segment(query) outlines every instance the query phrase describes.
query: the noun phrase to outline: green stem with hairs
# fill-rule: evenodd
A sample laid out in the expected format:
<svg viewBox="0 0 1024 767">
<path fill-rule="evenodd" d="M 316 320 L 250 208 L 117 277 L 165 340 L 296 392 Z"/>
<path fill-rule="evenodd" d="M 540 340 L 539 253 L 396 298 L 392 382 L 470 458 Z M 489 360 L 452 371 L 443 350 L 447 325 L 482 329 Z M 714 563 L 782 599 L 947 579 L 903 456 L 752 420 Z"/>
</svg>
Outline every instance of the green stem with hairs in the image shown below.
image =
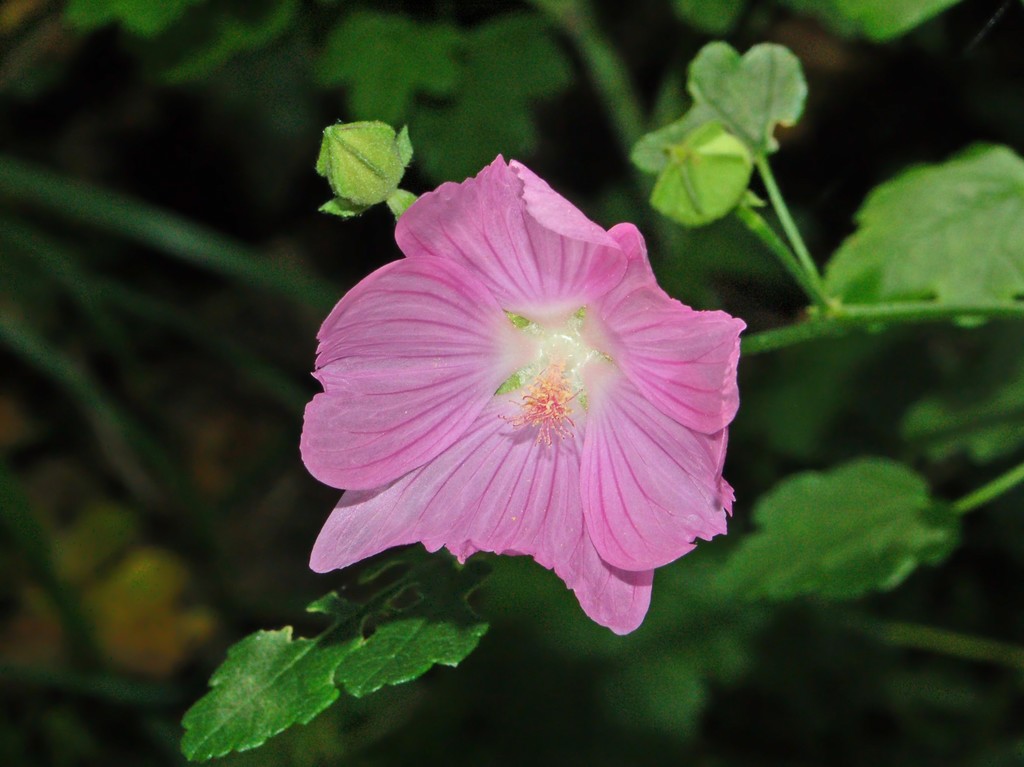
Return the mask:
<svg viewBox="0 0 1024 767">
<path fill-rule="evenodd" d="M 1024 463 L 1021 463 L 955 502 L 951 507 L 956 514 L 962 515 L 970 512 L 988 503 L 1011 490 L 1024 481 Z"/>
<path fill-rule="evenodd" d="M 830 306 L 830 299 L 824 291 L 821 281 L 808 273 L 792 249 L 777 235 L 760 214 L 745 204 L 741 204 L 735 211 L 737 217 L 776 257 L 785 269 L 797 282 L 816 306 L 825 307 Z"/>
<path fill-rule="evenodd" d="M 1024 671 L 1024 648 L 1013 644 L 977 637 L 933 627 L 906 622 L 888 621 L 868 629 L 868 632 L 878 636 L 889 644 L 937 653 L 966 660 L 990 663 Z"/>
<path fill-rule="evenodd" d="M 812 310 L 806 320 L 790 325 L 753 334 L 743 339 L 742 349 L 744 354 L 756 354 L 843 334 L 847 332 L 881 329 L 892 324 L 900 324 L 970 320 L 1011 319 L 1024 320 L 1024 303 L 988 304 L 979 305 L 934 303 L 921 301 L 878 304 L 835 304 L 823 312 Z"/>
<path fill-rule="evenodd" d="M 594 19 L 592 10 L 587 0 L 532 0 L 532 4 L 556 22 L 572 41 L 578 52 L 609 115 L 620 142 L 628 153 L 635 142 L 641 137 L 645 130 L 643 111 L 630 83 L 627 69 L 613 47 L 601 34 Z"/>
<path fill-rule="evenodd" d="M 765 186 L 770 201 L 793 250 L 809 281 L 815 285 L 811 296 L 817 306 L 823 309 L 829 307 L 829 301 L 819 272 L 801 235 L 792 217 L 776 182 L 767 159 L 764 155 L 758 155 L 755 159 L 755 165 Z"/>
</svg>

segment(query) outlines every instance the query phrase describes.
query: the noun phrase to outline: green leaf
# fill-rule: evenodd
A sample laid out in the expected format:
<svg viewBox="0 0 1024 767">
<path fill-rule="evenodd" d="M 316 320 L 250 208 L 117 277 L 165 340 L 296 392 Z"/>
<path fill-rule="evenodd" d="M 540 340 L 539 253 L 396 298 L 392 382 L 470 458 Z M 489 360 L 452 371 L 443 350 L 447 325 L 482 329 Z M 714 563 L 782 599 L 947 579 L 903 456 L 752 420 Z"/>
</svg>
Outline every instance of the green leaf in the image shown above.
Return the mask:
<svg viewBox="0 0 1024 767">
<path fill-rule="evenodd" d="M 475 173 L 499 153 L 522 158 L 533 151 L 538 136 L 530 114 L 534 103 L 563 89 L 570 83 L 569 62 L 551 35 L 549 28 L 538 16 L 515 14 L 496 18 L 473 29 L 464 35 L 459 50 L 461 65 L 459 83 L 446 102 L 434 104 L 417 104 L 409 121 L 417 142 L 420 167 L 435 178 L 464 178 Z"/>
<path fill-rule="evenodd" d="M 776 124 L 794 125 L 802 113 L 807 90 L 800 62 L 787 48 L 772 44 L 762 44 L 753 47 L 742 57 L 727 43 L 713 42 L 703 47 L 689 67 L 688 88 L 695 102 L 682 118 L 642 137 L 631 151 L 631 162 L 646 173 L 660 173 L 669 165 L 672 148 L 683 143 L 702 126 L 714 122 L 719 123 L 747 146 L 751 153 L 758 155 L 775 151 L 778 147 L 773 135 Z"/>
<path fill-rule="evenodd" d="M 826 290 L 852 304 L 914 299 L 929 299 L 947 303 L 992 305 L 1024 299 L 1024 161 L 1009 148 L 998 146 L 977 146 L 944 163 L 914 168 L 875 189 L 857 214 L 858 230 L 844 242 L 826 269 Z"/>
<path fill-rule="evenodd" d="M 777 124 L 794 125 L 802 114 L 807 88 L 799 60 L 785 47 L 773 44 L 761 44 L 753 47 L 742 56 L 726 43 L 714 42 L 704 47 L 690 65 L 688 87 L 699 111 L 691 117 L 691 122 L 705 122 L 711 119 L 718 120 L 747 145 L 755 155 L 775 151 L 778 146 L 772 135 Z"/>
<path fill-rule="evenodd" d="M 745 537 L 721 574 L 732 589 L 747 596 L 783 599 L 810 594 L 835 599 L 851 599 L 873 590 L 886 590 L 895 587 L 922 563 L 935 563 L 947 556 L 957 542 L 958 528 L 954 514 L 931 498 L 925 480 L 908 468 L 886 459 L 868 458 L 850 462 L 828 472 L 806 472 L 788 478 L 759 500 L 753 514 L 759 530 Z"/>
<path fill-rule="evenodd" d="M 656 210 L 686 226 L 703 226 L 725 216 L 739 203 L 747 189 L 753 167 L 753 161 L 745 145 L 716 122 L 710 122 L 698 128 L 680 144 L 669 149 L 670 161 L 662 171 L 652 192 L 651 203 Z"/>
<path fill-rule="evenodd" d="M 329 35 L 324 49 L 315 65 L 316 78 L 323 85 L 345 85 L 352 118 L 368 120 L 373 119 L 398 124 L 407 117 L 416 93 L 439 98 L 448 95 L 456 85 L 459 73 L 456 52 L 460 38 L 457 28 L 448 24 L 421 24 L 403 15 L 358 11 L 345 18 Z"/>
<path fill-rule="evenodd" d="M 786 4 L 796 10 L 817 16 L 839 32 L 851 36 L 864 36 L 877 41 L 886 41 L 902 35 L 961 1 L 959 0 L 785 0 Z"/>
<path fill-rule="evenodd" d="M 232 647 L 224 664 L 211 676 L 211 691 L 185 714 L 182 750 L 190 760 L 201 760 L 255 747 L 295 723 L 306 723 L 338 699 L 340 687 L 356 697 L 419 677 L 435 664 L 456 666 L 475 648 L 487 626 L 476 618 L 465 602 L 466 596 L 478 586 L 486 571 L 478 562 L 460 568 L 445 556 L 429 556 L 418 550 L 407 550 L 370 575 L 370 581 L 403 568 L 405 572 L 378 588 L 366 602 L 358 605 L 331 594 L 313 603 L 308 610 L 329 616 L 333 623 L 315 639 L 293 638 L 291 628 L 257 632 Z"/>
<path fill-rule="evenodd" d="M 746 4 L 746 0 L 674 0 L 673 4 L 677 14 L 685 21 L 701 31 L 712 34 L 724 34 L 731 31 L 743 10 Z"/>
<path fill-rule="evenodd" d="M 160 2 L 149 0 L 69 0 L 64 12 L 66 21 L 71 25 L 83 30 L 91 30 L 110 23 L 118 23 L 130 31 L 143 36 L 151 36 L 161 31 L 180 18 L 188 8 L 204 0 L 164 0 Z"/>
</svg>

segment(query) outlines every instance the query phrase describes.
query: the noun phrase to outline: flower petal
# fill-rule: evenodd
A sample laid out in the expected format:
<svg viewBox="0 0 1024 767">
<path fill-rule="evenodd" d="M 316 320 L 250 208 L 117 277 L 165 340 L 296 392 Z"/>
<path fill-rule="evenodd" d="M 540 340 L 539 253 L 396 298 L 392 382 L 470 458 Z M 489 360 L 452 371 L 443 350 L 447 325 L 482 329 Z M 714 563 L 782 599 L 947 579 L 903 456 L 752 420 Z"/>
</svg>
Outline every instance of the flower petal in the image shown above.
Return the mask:
<svg viewBox="0 0 1024 767">
<path fill-rule="evenodd" d="M 587 615 L 618 633 L 629 633 L 641 622 L 649 604 L 652 573 L 623 572 L 602 562 L 586 532 L 579 493 L 579 436 L 544 445 L 529 429 L 516 429 L 507 420 L 516 407 L 504 396 L 488 407 L 457 443 L 430 463 L 377 492 L 346 492 L 318 537 L 311 559 L 311 568 L 321 572 L 345 566 L 393 546 L 420 541 L 431 551 L 445 546 L 462 560 L 478 551 L 530 555 L 543 566 L 553 569 L 574 592 Z"/>
<path fill-rule="evenodd" d="M 735 416 L 739 403 L 736 375 L 739 355 L 739 335 L 746 324 L 722 311 L 696 311 L 671 298 L 655 283 L 641 238 L 637 246 L 638 232 L 634 234 L 621 225 L 612 230 L 630 258 L 627 274 L 621 283 L 600 299 L 588 310 L 582 336 L 592 345 L 610 355 L 638 389 L 663 412 L 687 427 L 710 435 L 726 427 Z"/>
<path fill-rule="evenodd" d="M 515 330 L 489 292 L 469 271 L 448 259 L 423 258 L 392 263 L 371 274 L 341 300 L 321 327 L 316 376 L 325 388 L 307 405 L 301 443 L 302 457 L 310 473 L 328 485 L 352 489 L 376 488 L 431 460 L 457 440 L 483 409 L 501 383 L 530 358 L 525 335 Z"/>
<path fill-rule="evenodd" d="M 581 488 L 587 528 L 603 561 L 626 570 L 646 570 L 662 566 L 693 549 L 695 538 L 709 539 L 726 531 L 726 506 L 731 503 L 731 491 L 721 478 L 725 431 L 709 436 L 691 430 L 667 416 L 645 398 L 625 375 L 609 364 L 590 365 L 583 372 L 588 395 L 587 431 L 582 455 Z"/>
<path fill-rule="evenodd" d="M 657 284 L 656 278 L 650 265 L 645 242 L 639 230 L 633 223 L 621 223 L 612 227 L 607 233 L 618 242 L 627 260 L 628 275 L 637 287 L 641 285 L 648 285 L 653 286 Z"/>
<path fill-rule="evenodd" d="M 396 240 L 407 257 L 435 256 L 449 258 L 473 270 L 507 310 L 540 321 L 574 311 L 611 289 L 623 276 L 626 262 L 618 242 L 518 162 L 507 166 L 501 156 L 474 178 L 460 184 L 448 183 L 424 195 L 400 217 L 396 230 Z"/>
</svg>

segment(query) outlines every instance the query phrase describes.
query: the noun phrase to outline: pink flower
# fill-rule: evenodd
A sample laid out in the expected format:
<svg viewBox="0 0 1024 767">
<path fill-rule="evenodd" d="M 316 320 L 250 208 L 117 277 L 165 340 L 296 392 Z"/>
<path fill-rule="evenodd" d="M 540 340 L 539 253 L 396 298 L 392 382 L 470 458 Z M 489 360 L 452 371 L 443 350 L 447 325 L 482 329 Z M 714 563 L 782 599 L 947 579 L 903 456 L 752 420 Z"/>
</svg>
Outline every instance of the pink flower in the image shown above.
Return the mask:
<svg viewBox="0 0 1024 767">
<path fill-rule="evenodd" d="M 727 428 L 738 407 L 736 371 L 742 322 L 722 312 L 695 311 L 668 297 L 656 284 L 639 230 L 627 223 L 603 231 L 523 165 L 498 158 L 475 178 L 423 195 L 399 220 L 395 237 L 405 256 L 368 276 L 341 300 L 321 327 L 315 374 L 325 389 L 306 408 L 301 445 L 304 464 L 320 481 L 347 490 L 315 542 L 310 565 L 318 573 L 346 566 L 391 547 L 421 541 L 431 552 L 445 546 L 462 561 L 477 551 L 528 555 L 563 578 L 590 618 L 620 634 L 636 629 L 648 609 L 654 569 L 694 549 L 694 541 L 724 533 L 734 494 L 722 477 Z"/>
</svg>

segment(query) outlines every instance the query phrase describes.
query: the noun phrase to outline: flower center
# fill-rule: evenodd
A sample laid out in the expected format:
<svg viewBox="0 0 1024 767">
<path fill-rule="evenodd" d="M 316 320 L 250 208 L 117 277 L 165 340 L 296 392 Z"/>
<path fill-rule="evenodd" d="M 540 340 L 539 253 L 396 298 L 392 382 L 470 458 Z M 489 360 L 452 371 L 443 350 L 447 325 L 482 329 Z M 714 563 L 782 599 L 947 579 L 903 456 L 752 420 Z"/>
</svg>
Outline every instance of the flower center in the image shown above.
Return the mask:
<svg viewBox="0 0 1024 767">
<path fill-rule="evenodd" d="M 520 414 L 506 419 L 515 427 L 531 426 L 537 428 L 537 441 L 548 445 L 552 444 L 552 433 L 560 439 L 571 435 L 575 424 L 571 416 L 571 403 L 579 392 L 573 392 L 565 373 L 565 364 L 560 361 L 551 365 L 531 383 L 526 388 L 526 392 L 522 397 Z"/>
<path fill-rule="evenodd" d="M 509 314 L 510 321 L 524 333 L 536 340 L 537 351 L 535 360 L 511 376 L 497 391 L 498 395 L 523 389 L 519 403 L 520 411 L 516 416 L 502 416 L 515 427 L 530 427 L 535 429 L 537 442 L 550 445 L 556 437 L 560 439 L 571 436 L 576 425 L 573 419 L 574 401 L 585 411 L 587 407 L 587 397 L 582 382 L 581 373 L 586 364 L 595 359 L 609 359 L 606 355 L 587 346 L 580 337 L 586 308 L 580 308 L 562 325 L 553 327 L 536 323 L 517 315 Z"/>
</svg>

